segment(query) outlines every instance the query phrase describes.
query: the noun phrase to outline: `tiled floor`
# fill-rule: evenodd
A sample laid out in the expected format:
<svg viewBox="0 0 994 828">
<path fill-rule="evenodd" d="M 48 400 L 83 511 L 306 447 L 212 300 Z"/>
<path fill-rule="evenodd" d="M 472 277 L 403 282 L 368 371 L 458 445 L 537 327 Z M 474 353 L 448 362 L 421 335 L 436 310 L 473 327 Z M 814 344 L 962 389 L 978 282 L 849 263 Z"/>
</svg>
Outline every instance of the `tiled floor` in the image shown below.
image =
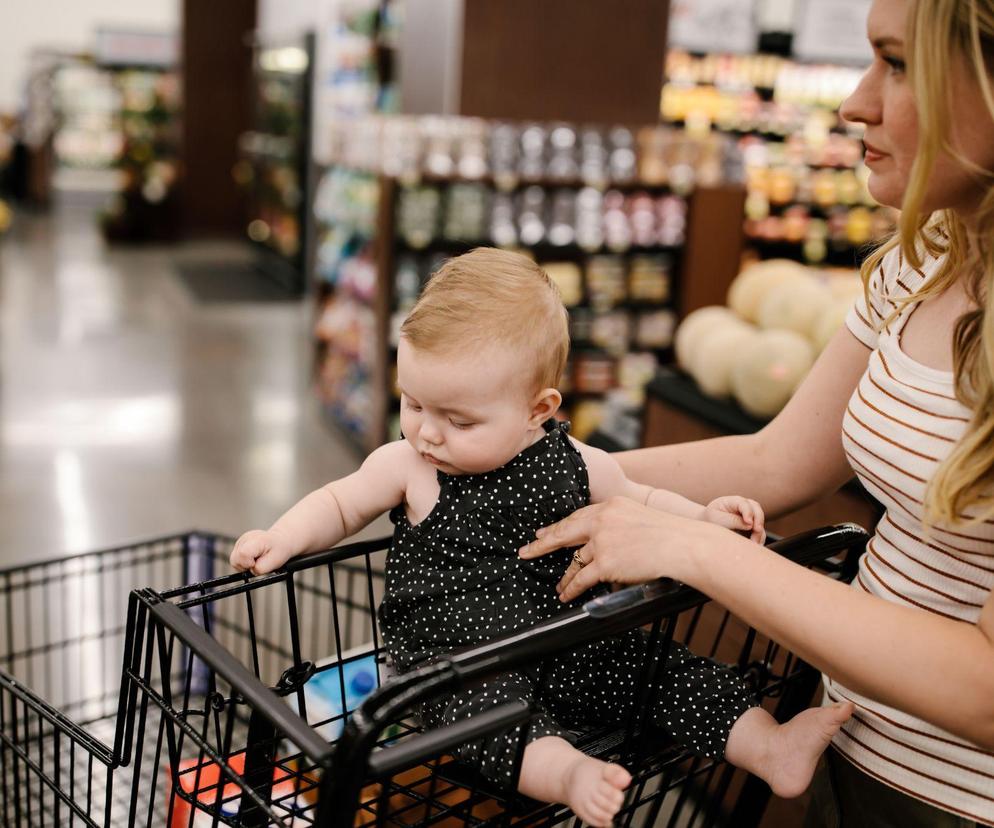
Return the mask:
<svg viewBox="0 0 994 828">
<path fill-rule="evenodd" d="M 236 534 L 246 528 L 268 525 L 281 511 L 313 487 L 354 470 L 360 458 L 324 424 L 309 389 L 309 302 L 199 305 L 172 270 L 177 256 L 230 257 L 247 254 L 240 245 L 108 248 L 98 235 L 91 206 L 64 204 L 46 215 L 19 214 L 11 232 L 0 243 L 0 566 L 102 548 L 195 527 Z M 381 520 L 365 533 L 380 534 L 389 526 Z"/>
</svg>

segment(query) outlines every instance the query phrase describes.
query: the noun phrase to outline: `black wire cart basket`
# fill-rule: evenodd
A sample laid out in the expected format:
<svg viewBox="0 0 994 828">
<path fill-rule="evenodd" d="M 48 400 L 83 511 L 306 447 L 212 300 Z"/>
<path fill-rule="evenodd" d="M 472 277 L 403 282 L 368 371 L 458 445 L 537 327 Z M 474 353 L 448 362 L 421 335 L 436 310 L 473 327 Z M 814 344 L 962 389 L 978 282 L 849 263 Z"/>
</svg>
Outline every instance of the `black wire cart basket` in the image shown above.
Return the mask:
<svg viewBox="0 0 994 828">
<path fill-rule="evenodd" d="M 494 787 L 451 755 L 455 747 L 499 733 L 521 733 L 520 761 L 530 708 L 517 702 L 433 731 L 421 727 L 415 712 L 423 702 L 636 627 L 663 647 L 672 639 L 736 667 L 775 716 L 784 721 L 810 704 L 819 680 L 818 672 L 689 588 L 666 580 L 610 593 L 543 623 L 394 677 L 377 628 L 375 609 L 382 594 L 385 540 L 355 543 L 296 560 L 281 571 L 257 578 L 231 572 L 228 561 L 232 540 L 203 533 L 189 533 L 136 545 L 0 571 L 0 822 L 4 826 L 199 828 L 203 826 L 264 826 L 555 825 L 576 819 L 564 806 L 539 803 Z M 634 776 L 616 824 L 646 826 L 757 825 L 771 795 L 764 783 L 728 765 L 695 756 L 652 727 L 646 714 L 664 680 L 664 659 L 645 659 L 626 726 L 578 733 L 578 746 L 587 753 L 623 763 Z M 848 523 L 806 533 L 771 544 L 781 554 L 836 578 L 848 578 L 868 536 Z"/>
</svg>

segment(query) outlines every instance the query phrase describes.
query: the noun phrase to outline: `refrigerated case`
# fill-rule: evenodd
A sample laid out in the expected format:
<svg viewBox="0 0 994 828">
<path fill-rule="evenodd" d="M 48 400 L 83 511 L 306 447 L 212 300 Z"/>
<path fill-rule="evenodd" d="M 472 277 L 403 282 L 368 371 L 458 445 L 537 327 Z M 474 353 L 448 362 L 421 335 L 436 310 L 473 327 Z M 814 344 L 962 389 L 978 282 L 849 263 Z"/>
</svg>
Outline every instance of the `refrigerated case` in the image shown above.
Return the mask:
<svg viewBox="0 0 994 828">
<path fill-rule="evenodd" d="M 310 233 L 308 212 L 310 185 L 311 92 L 313 83 L 314 37 L 308 34 L 292 41 L 258 43 L 255 48 L 253 62 L 254 127 L 240 138 L 240 159 L 236 173 L 248 196 L 247 237 L 257 250 L 259 268 L 289 291 L 302 294 L 305 290 Z"/>
</svg>

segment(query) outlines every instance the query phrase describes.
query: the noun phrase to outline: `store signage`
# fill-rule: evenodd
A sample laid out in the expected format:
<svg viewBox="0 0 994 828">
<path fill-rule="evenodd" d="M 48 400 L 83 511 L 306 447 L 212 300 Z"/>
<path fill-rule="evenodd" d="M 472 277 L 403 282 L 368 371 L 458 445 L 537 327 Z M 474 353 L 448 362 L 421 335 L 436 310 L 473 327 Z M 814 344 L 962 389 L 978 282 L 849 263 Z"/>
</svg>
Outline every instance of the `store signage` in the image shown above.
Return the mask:
<svg viewBox="0 0 994 828">
<path fill-rule="evenodd" d="M 754 0 L 672 0 L 669 18 L 669 42 L 671 46 L 682 48 L 692 52 L 710 53 L 714 52 L 755 53 L 758 42 Z"/>
<path fill-rule="evenodd" d="M 797 23 L 793 49 L 795 57 L 803 60 L 866 65 L 872 61 L 872 51 L 866 36 L 866 22 L 872 0 L 799 0 Z"/>
<path fill-rule="evenodd" d="M 95 56 L 99 63 L 107 65 L 133 65 L 163 67 L 168 68 L 177 65 L 179 53 L 179 42 L 176 33 L 151 31 L 110 29 L 103 28 L 97 30 L 96 37 Z"/>
</svg>

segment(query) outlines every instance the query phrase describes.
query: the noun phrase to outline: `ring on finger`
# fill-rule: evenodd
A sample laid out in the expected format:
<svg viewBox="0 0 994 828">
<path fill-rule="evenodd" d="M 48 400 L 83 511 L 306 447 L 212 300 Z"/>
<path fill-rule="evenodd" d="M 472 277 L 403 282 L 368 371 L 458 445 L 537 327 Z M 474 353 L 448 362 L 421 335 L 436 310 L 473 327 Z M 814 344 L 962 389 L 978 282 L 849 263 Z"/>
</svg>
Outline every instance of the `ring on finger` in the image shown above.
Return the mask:
<svg viewBox="0 0 994 828">
<path fill-rule="evenodd" d="M 580 550 L 576 550 L 573 554 L 572 561 L 578 565 L 581 569 L 586 566 L 588 562 L 583 560 L 580 554 Z"/>
</svg>

